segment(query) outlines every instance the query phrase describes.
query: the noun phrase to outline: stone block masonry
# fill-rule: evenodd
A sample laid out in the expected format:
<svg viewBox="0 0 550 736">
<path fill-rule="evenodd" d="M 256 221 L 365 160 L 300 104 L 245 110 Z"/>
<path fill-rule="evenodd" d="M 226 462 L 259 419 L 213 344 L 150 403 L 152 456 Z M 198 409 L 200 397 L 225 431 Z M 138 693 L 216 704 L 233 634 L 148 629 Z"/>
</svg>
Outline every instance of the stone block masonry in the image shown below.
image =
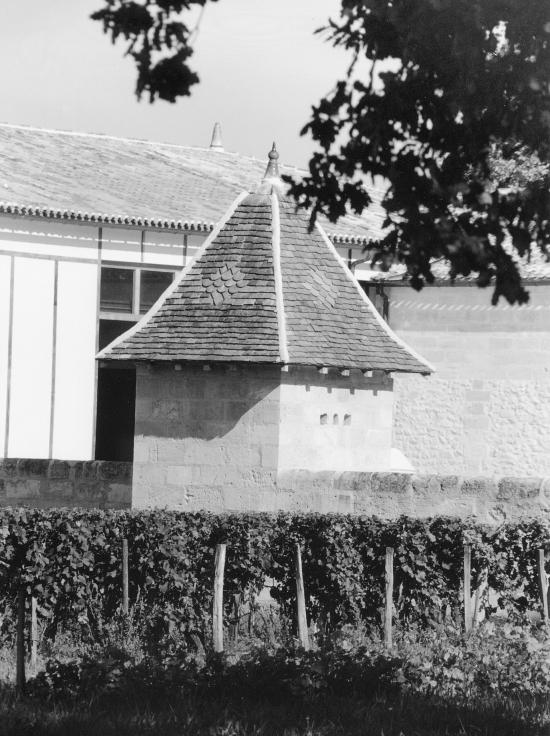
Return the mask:
<svg viewBox="0 0 550 736">
<path fill-rule="evenodd" d="M 397 333 L 435 365 L 436 372 L 426 380 L 415 375 L 396 375 L 394 383 L 395 400 L 393 445 L 405 454 L 417 472 L 493 476 L 525 476 L 550 475 L 550 284 L 529 284 L 530 303 L 521 307 L 505 305 L 490 306 L 490 293 L 474 286 L 427 287 L 419 293 L 404 287 L 387 287 L 390 304 L 390 324 Z"/>
<path fill-rule="evenodd" d="M 74 461 L 6 458 L 0 460 L 0 506 L 26 506 L 38 508 L 65 507 L 77 507 L 115 509 L 131 508 L 132 474 L 132 464 L 125 462 L 97 461 Z"/>
<path fill-rule="evenodd" d="M 281 374 L 280 398 L 279 472 L 298 469 L 321 471 L 376 471 L 389 469 L 392 432 L 393 382 L 382 373 L 367 380 L 359 371 L 351 371 L 349 376 L 343 376 L 334 371 L 325 377 L 314 368 L 302 368 Z"/>
<path fill-rule="evenodd" d="M 242 365 L 229 367 L 213 363 L 206 372 L 201 365 L 170 366 L 139 367 L 137 371 L 133 503 L 137 508 L 169 504 L 183 509 L 206 508 L 218 511 L 229 503 L 231 508 L 253 508 L 266 511 L 284 507 L 288 489 L 280 489 L 279 476 L 289 471 L 305 469 L 314 473 L 329 471 L 381 471 L 390 469 L 392 421 L 392 381 L 379 372 L 367 379 L 359 370 L 342 374 L 337 370 L 321 373 L 315 368 L 291 367 L 287 372 L 274 365 Z"/>
<path fill-rule="evenodd" d="M 186 509 L 204 508 L 218 510 L 225 493 L 229 494 L 235 507 L 246 508 L 248 495 L 257 486 L 272 488 L 278 464 L 278 445 L 280 370 L 276 367 L 265 367 L 260 371 L 252 369 L 228 370 L 214 366 L 207 372 L 199 364 L 177 371 L 170 367 L 137 369 L 133 503 L 135 507 L 168 506 Z"/>
<path fill-rule="evenodd" d="M 550 477 L 495 477 L 444 475 L 413 475 L 393 473 L 284 471 L 276 479 L 273 473 L 259 470 L 248 477 L 248 482 L 219 484 L 215 490 L 199 489 L 182 507 L 181 494 L 188 477 L 171 478 L 160 507 L 193 510 L 208 509 L 218 513 L 245 511 L 336 512 L 395 518 L 402 514 L 420 518 L 441 515 L 464 518 L 472 516 L 485 523 L 496 525 L 502 522 L 533 518 L 550 521 Z M 71 462 L 52 460 L 0 459 L 0 506 L 22 506 L 40 508 L 78 507 L 123 509 L 132 507 L 132 464 L 103 461 Z"/>
</svg>

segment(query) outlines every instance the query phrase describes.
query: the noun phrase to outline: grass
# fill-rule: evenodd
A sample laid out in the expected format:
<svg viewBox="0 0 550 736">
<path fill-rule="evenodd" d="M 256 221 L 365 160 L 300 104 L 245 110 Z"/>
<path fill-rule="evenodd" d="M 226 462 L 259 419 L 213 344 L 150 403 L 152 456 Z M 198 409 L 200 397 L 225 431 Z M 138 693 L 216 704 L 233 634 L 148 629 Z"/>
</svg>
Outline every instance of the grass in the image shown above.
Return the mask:
<svg viewBox="0 0 550 736">
<path fill-rule="evenodd" d="M 264 699 L 251 701 L 246 698 L 218 698 L 213 692 L 197 692 L 180 699 L 135 700 L 131 698 L 98 700 L 92 699 L 88 702 L 47 702 L 16 698 L 11 691 L 4 689 L 0 711 L 0 735 L 7 736 L 178 736 L 185 734 L 232 736 L 269 736 L 277 734 L 284 736 L 371 736 L 439 736 L 444 735 L 490 736 L 539 735 L 548 734 L 548 710 L 542 713 L 540 704 L 534 700 L 506 701 L 458 706 L 442 702 L 435 698 L 389 697 L 382 694 L 366 700 L 343 696 L 293 697 L 282 702 L 272 701 L 267 693 Z"/>
<path fill-rule="evenodd" d="M 60 687 L 19 696 L 13 691 L 15 651 L 9 636 L 0 650 L 0 736 L 185 736 L 274 736 L 550 736 L 550 698 L 542 687 L 535 696 L 520 687 L 513 689 L 515 675 L 521 685 L 531 664 L 547 650 L 529 651 L 537 643 L 530 629 L 523 644 L 521 625 L 505 634 L 490 624 L 468 639 L 451 627 L 395 630 L 398 654 L 412 668 L 407 688 L 388 687 L 381 681 L 362 680 L 361 648 L 383 652 L 378 630 L 343 629 L 320 649 L 341 652 L 352 669 L 336 685 L 325 678 L 320 686 L 309 676 L 317 671 L 308 659 L 297 651 L 295 670 L 291 634 L 283 622 L 272 620 L 252 637 L 242 635 L 238 643 L 228 642 L 227 656 L 219 673 L 214 666 L 207 677 L 182 684 L 155 680 L 155 674 L 171 660 L 190 655 L 190 643 L 176 635 L 151 643 L 142 637 L 143 623 L 135 612 L 127 619 L 103 623 L 99 636 L 84 635 L 78 630 L 60 632 L 53 642 L 41 641 L 39 668 L 54 659 L 64 662 L 87 657 L 98 664 L 117 656 L 131 667 L 147 664 L 152 653 L 160 669 L 147 670 L 150 679 L 138 683 L 130 678 L 110 691 L 99 686 L 70 687 L 75 684 L 62 679 Z M 503 691 L 486 689 L 466 696 L 446 670 L 476 668 L 481 673 L 489 656 L 489 669 L 499 670 Z M 291 669 L 276 658 L 278 648 L 273 639 L 284 640 Z M 276 653 L 273 661 L 264 668 L 266 652 Z M 210 655 L 196 654 L 202 668 Z M 444 659 L 451 652 L 454 659 L 448 667 Z M 263 652 L 254 659 L 259 646 Z M 425 679 L 415 680 L 415 672 Z M 433 678 L 433 686 L 423 686 Z"/>
</svg>

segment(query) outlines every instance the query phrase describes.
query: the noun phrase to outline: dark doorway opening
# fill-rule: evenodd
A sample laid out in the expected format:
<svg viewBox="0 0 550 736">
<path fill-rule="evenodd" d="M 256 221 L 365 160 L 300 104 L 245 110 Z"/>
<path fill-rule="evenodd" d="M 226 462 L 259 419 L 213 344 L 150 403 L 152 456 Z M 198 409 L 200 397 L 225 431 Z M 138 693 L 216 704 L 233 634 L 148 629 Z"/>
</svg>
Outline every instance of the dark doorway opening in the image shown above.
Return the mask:
<svg viewBox="0 0 550 736">
<path fill-rule="evenodd" d="M 96 413 L 96 432 L 95 459 L 102 460 L 133 461 L 133 450 L 135 415 L 135 388 L 136 384 L 135 369 L 100 367 L 98 373 Z M 101 319 L 99 327 L 99 339 L 98 349 L 102 349 L 134 324 L 130 321 Z"/>
<path fill-rule="evenodd" d="M 95 460 L 133 461 L 134 426 L 135 420 L 135 396 L 136 380 L 135 369 L 105 368 L 98 369 Z"/>
</svg>

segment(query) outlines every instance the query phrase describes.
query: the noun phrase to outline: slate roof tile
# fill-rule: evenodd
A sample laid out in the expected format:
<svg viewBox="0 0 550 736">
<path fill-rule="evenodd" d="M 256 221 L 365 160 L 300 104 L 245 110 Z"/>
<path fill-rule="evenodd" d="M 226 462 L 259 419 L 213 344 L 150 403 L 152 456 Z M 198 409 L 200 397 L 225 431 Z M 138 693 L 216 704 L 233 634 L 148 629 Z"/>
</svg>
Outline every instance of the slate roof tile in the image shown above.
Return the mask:
<svg viewBox="0 0 550 736">
<path fill-rule="evenodd" d="M 99 355 L 101 359 L 143 361 L 230 361 L 308 365 L 428 373 L 431 367 L 398 339 L 381 319 L 331 245 L 321 227 L 309 232 L 309 219 L 306 213 L 296 212 L 294 204 L 272 193 L 247 195 L 236 203 L 234 210 L 218 233 L 209 240 L 193 262 L 153 308 L 136 326 L 116 340 Z M 278 220 L 273 218 L 273 209 L 278 210 Z M 230 281 L 235 288 L 225 287 Z"/>
</svg>

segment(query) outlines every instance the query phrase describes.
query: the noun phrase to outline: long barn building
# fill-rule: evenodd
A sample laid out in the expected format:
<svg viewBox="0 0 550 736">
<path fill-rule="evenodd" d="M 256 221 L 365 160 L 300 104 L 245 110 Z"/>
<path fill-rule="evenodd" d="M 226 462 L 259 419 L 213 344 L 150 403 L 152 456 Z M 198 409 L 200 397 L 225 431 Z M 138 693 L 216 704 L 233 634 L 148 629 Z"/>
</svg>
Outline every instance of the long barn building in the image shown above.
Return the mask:
<svg viewBox="0 0 550 736">
<path fill-rule="evenodd" d="M 209 147 L 200 148 L 0 124 L 0 456 L 15 458 L 55 458 L 67 460 L 132 459 L 134 428 L 135 370 L 96 362 L 96 354 L 137 321 L 193 257 L 229 205 L 242 190 L 253 188 L 263 175 L 266 161 L 224 151 L 217 131 Z M 550 265 L 539 260 L 522 265 L 532 300 L 525 307 L 490 306 L 490 294 L 469 281 L 451 284 L 443 267 L 435 284 L 418 293 L 406 286 L 399 273 L 382 274 L 370 271 L 365 263 L 354 270 L 367 293 L 394 331 L 435 366 L 436 373 L 427 380 L 419 376 L 394 375 L 395 401 L 393 443 L 418 472 L 464 474 L 550 475 Z M 379 237 L 383 218 L 381 190 L 374 188 L 372 205 L 363 217 L 346 217 L 336 225 L 322 223 L 342 259 L 350 266 L 364 257 L 364 247 Z M 282 165 L 282 173 L 300 175 L 299 170 Z"/>
</svg>

